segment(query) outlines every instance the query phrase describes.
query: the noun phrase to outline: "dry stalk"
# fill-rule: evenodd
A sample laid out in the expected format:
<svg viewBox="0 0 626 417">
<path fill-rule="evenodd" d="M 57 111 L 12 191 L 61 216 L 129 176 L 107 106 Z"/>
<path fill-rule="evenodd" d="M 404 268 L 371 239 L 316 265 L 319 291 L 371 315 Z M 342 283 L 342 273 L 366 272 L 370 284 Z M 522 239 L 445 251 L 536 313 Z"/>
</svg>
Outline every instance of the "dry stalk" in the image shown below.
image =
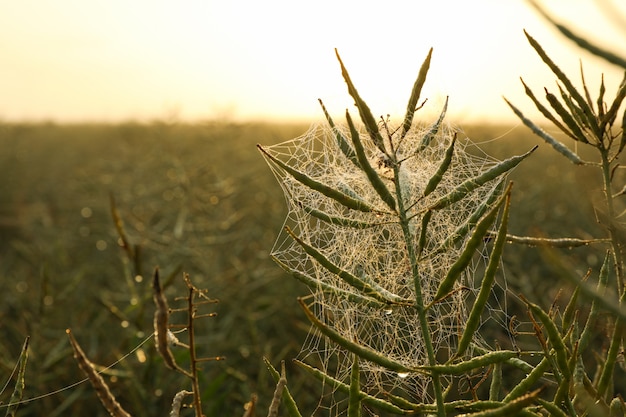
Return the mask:
<svg viewBox="0 0 626 417">
<path fill-rule="evenodd" d="M 87 376 L 90 382 L 94 388 L 102 404 L 112 417 L 131 417 L 131 415 L 123 409 L 109 389 L 103 378 L 100 375 L 94 368 L 91 362 L 89 361 L 69 329 L 65 330 L 68 335 L 70 342 L 74 352 L 74 357 L 77 361 L 80 368 Z"/>
<path fill-rule="evenodd" d="M 156 346 L 158 352 L 161 356 L 166 364 L 169 368 L 180 372 L 192 378 L 192 376 L 189 372 L 183 369 L 176 363 L 173 355 L 169 347 L 170 338 L 169 321 L 170 310 L 165 296 L 163 293 L 159 278 L 159 271 L 156 267 L 153 278 L 153 297 L 156 308 L 154 316 L 154 326 Z"/>
</svg>

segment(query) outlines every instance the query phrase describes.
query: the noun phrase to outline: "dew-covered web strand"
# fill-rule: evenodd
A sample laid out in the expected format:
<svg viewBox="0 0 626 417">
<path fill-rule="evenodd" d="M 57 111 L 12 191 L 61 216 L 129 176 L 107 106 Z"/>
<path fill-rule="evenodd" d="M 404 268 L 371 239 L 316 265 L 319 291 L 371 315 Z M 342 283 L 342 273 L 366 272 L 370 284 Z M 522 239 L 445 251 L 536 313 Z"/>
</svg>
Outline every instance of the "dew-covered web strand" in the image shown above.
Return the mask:
<svg viewBox="0 0 626 417">
<path fill-rule="evenodd" d="M 344 155 L 337 144 L 335 132 L 324 125 L 313 127 L 301 137 L 263 149 L 300 172 L 345 194 L 363 201 L 376 209 L 372 212 L 351 210 L 318 192 L 306 187 L 268 160 L 270 166 L 284 191 L 288 207 L 287 222 L 298 237 L 319 250 L 338 267 L 393 294 L 410 299 L 414 298 L 410 264 L 404 245 L 404 236 L 397 218 L 382 214 L 387 208 L 362 171 Z M 418 235 L 421 215 L 436 199 L 455 189 L 461 183 L 499 162 L 484 155 L 470 155 L 465 148 L 474 145 L 466 140 L 459 141 L 449 170 L 443 176 L 436 191 L 426 197 L 422 195 L 425 186 L 439 166 L 453 136 L 452 129 L 443 124 L 428 146 L 420 149 L 420 143 L 428 128 L 416 128 L 404 140 L 397 156 L 402 162 L 398 182 L 393 180 L 393 171 L 381 160 L 380 151 L 363 135 L 370 164 L 378 173 L 392 193 L 397 182 L 402 187 L 401 193 L 415 215 L 409 224 L 415 239 Z M 342 294 L 325 291 L 313 289 L 313 301 L 308 304 L 319 319 L 332 327 L 347 339 L 357 341 L 409 366 L 424 365 L 426 353 L 418 346 L 421 342 L 421 329 L 417 326 L 413 308 L 394 306 L 386 311 L 349 302 Z M 440 242 L 444 241 L 489 194 L 495 186 L 495 182 L 474 191 L 446 210 L 439 210 L 432 216 L 428 231 L 429 244 L 425 247 L 419 265 L 425 302 L 432 301 L 440 279 L 461 252 L 458 245 L 441 254 L 431 255 Z M 434 348 L 454 350 L 449 341 L 456 337 L 467 315 L 466 292 L 460 291 L 430 309 Z M 356 292 L 353 288 L 310 258 L 295 241 L 282 232 L 272 250 L 272 255 L 291 268 L 346 292 Z M 350 355 L 313 331 L 302 349 L 301 358 L 321 363 L 323 370 L 345 382 L 350 370 Z M 416 374 L 401 378 L 379 366 L 363 362 L 364 387 L 379 393 L 410 384 L 410 391 L 425 401 L 430 401 L 427 378 Z M 322 211 L 330 216 L 376 226 L 358 229 L 328 223 L 312 217 L 303 206 Z M 472 287 L 476 266 L 471 266 L 466 273 L 468 286 Z M 484 246 L 480 251 L 485 259 L 488 255 Z M 497 307 L 491 307 L 494 312 L 502 308 L 499 302 Z"/>
<path fill-rule="evenodd" d="M 88 377 L 59 389 L 40 395 L 34 397 L 21 400 L 17 402 L 5 404 L 0 404 L 0 409 L 25 404 L 59 394 L 74 388 L 84 383 L 89 381 Z M 108 366 L 97 372 L 101 374 L 111 369 L 133 354 L 146 343 L 154 338 L 154 332 L 141 341 L 138 345 L 119 359 Z"/>
</svg>

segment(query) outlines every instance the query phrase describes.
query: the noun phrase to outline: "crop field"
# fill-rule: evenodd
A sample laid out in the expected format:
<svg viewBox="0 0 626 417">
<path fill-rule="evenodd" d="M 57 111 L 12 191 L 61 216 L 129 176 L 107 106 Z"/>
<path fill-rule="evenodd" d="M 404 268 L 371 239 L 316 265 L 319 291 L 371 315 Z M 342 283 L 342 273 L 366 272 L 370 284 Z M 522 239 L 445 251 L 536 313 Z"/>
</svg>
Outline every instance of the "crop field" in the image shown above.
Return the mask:
<svg viewBox="0 0 626 417">
<path fill-rule="evenodd" d="M 260 410 L 268 408 L 275 385 L 263 361 L 264 356 L 275 366 L 286 360 L 289 389 L 305 414 L 314 411 L 324 390 L 318 382 L 290 363 L 306 340 L 310 325 L 295 299 L 310 292 L 273 263 L 268 255 L 288 213 L 282 191 L 254 144 L 272 145 L 303 134 L 309 126 L 299 125 L 155 122 L 151 124 L 85 125 L 29 124 L 0 124 L 0 294 L 0 380 L 8 381 L 26 337 L 30 335 L 30 354 L 25 376 L 24 401 L 18 411 L 18 416 L 107 415 L 87 382 L 74 361 L 65 330 L 70 328 L 92 362 L 102 368 L 124 359 L 102 373 L 117 399 L 137 416 L 164 415 L 177 391 L 187 383 L 184 378 L 165 367 L 153 344 L 151 276 L 158 265 L 171 305 L 177 295 L 184 295 L 183 272 L 220 303 L 205 307 L 218 316 L 204 320 L 197 332 L 197 349 L 202 356 L 226 358 L 202 364 L 203 405 L 207 416 L 243 415 L 244 405 L 256 393 Z M 467 147 L 472 152 L 483 152 L 498 159 L 525 152 L 538 143 L 541 148 L 509 174 L 513 185 L 509 233 L 517 235 L 588 238 L 601 235 L 601 227 L 594 220 L 594 202 L 600 197 L 589 191 L 602 188 L 585 167 L 575 167 L 521 126 L 462 126 L 461 141 L 468 137 L 480 148 Z M 560 288 L 565 287 L 560 303 L 566 303 L 570 290 L 558 276 L 564 269 L 583 277 L 588 268 L 599 269 L 606 250 L 603 246 L 556 250 L 560 260 L 548 262 L 543 250 L 510 244 L 505 248 L 498 279 L 512 295 L 522 292 L 528 298 L 549 306 Z M 510 300 L 507 313 L 527 322 L 525 306 Z M 7 404 L 10 388 L 0 396 L 2 403 Z M 184 363 L 184 352 L 174 351 Z"/>
</svg>

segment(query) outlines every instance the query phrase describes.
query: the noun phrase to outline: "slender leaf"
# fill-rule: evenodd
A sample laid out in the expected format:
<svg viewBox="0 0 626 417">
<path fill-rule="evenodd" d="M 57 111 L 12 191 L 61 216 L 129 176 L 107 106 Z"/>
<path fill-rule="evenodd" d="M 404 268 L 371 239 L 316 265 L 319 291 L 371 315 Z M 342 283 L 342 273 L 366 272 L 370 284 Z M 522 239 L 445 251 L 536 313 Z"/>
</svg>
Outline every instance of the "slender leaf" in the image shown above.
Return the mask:
<svg viewBox="0 0 626 417">
<path fill-rule="evenodd" d="M 563 238 L 555 238 L 533 237 L 512 235 L 508 234 L 507 237 L 507 242 L 512 243 L 521 244 L 529 246 L 561 248 L 572 248 L 591 245 L 589 244 L 606 243 L 610 242 L 610 238 L 596 239 Z"/>
<path fill-rule="evenodd" d="M 598 116 L 601 120 L 603 118 L 605 109 L 604 97 L 606 90 L 604 80 L 604 74 L 601 75 L 601 80 L 598 97 L 596 102 L 598 109 Z"/>
<path fill-rule="evenodd" d="M 384 183 L 379 175 L 370 164 L 366 154 L 358 132 L 352 120 L 348 111 L 346 111 L 346 117 L 351 134 L 352 141 L 359 163 L 374 189 L 385 203 L 394 211 L 396 210 L 396 200 Z"/>
<path fill-rule="evenodd" d="M 366 212 L 374 211 L 374 208 L 369 205 L 365 201 L 359 200 L 320 182 L 293 168 L 267 152 L 261 145 L 257 145 L 257 148 L 268 158 L 274 163 L 291 175 L 295 179 L 304 185 L 312 189 L 321 193 L 326 196 L 351 209 Z"/>
<path fill-rule="evenodd" d="M 418 241 L 418 257 L 420 256 L 423 250 L 426 245 L 426 241 L 428 226 L 433 213 L 433 211 L 429 210 L 423 215 L 420 230 L 420 235 Z"/>
<path fill-rule="evenodd" d="M 618 155 L 623 149 L 625 145 L 626 147 L 626 110 L 625 108 L 622 118 L 622 123 L 621 127 L 622 129 L 622 133 L 619 146 Z"/>
<path fill-rule="evenodd" d="M 407 107 L 406 113 L 402 127 L 401 138 L 404 138 L 410 129 L 412 125 L 414 115 L 421 92 L 423 86 L 429 69 L 433 48 L 430 48 L 427 56 L 420 69 L 416 80 L 414 84 L 410 98 Z"/>
<path fill-rule="evenodd" d="M 585 143 L 589 143 L 589 142 L 583 131 L 585 128 L 588 129 L 596 135 L 596 137 L 600 136 L 599 131 L 599 125 L 595 116 L 591 124 L 586 120 L 584 112 L 576 104 L 562 87 L 557 84 L 561 97 L 567 108 L 566 112 L 567 114 L 563 120 L 569 119 L 573 122 L 572 129 L 573 132 L 580 131 L 581 136 L 577 136 L 577 139 Z"/>
</svg>

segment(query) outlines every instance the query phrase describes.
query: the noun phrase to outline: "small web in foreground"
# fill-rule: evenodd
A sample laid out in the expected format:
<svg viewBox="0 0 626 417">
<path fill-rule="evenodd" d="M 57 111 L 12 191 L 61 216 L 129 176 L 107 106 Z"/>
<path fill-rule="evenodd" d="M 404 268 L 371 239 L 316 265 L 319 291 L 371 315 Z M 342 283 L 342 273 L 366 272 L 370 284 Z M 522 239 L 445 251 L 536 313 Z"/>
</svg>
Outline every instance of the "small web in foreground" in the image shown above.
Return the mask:
<svg viewBox="0 0 626 417">
<path fill-rule="evenodd" d="M 325 125 L 314 126 L 301 137 L 263 149 L 270 155 L 311 178 L 376 208 L 370 212 L 352 210 L 297 181 L 276 163 L 267 159 L 284 192 L 288 206 L 288 216 L 285 223 L 299 239 L 314 247 L 336 266 L 355 275 L 381 292 L 408 300 L 415 300 L 415 289 L 403 232 L 396 214 L 383 202 L 361 169 L 347 157 L 338 145 L 336 131 Z M 306 302 L 318 319 L 330 326 L 345 338 L 377 351 L 386 357 L 410 367 L 427 365 L 427 356 L 414 306 L 397 304 L 389 306 L 355 300 L 358 291 L 305 253 L 302 247 L 286 232 L 282 232 L 272 249 L 272 256 L 287 269 L 301 273 L 318 284 Z M 483 156 L 474 156 L 466 152 L 466 143 L 457 141 L 451 166 L 434 192 L 424 197 L 424 188 L 438 168 L 454 136 L 452 129 L 444 125 L 432 136 L 427 146 L 423 146 L 431 127 L 414 127 L 401 142 L 395 143 L 401 163 L 398 183 L 410 218 L 410 231 L 416 242 L 420 232 L 422 215 L 433 203 L 466 180 L 476 176 L 498 162 Z M 438 285 L 460 253 L 463 243 L 447 246 L 443 251 L 441 246 L 494 191 L 498 184 L 494 181 L 474 191 L 445 209 L 434 211 L 428 227 L 427 242 L 419 262 L 420 282 L 425 306 L 433 301 Z M 465 271 L 452 294 L 429 309 L 430 332 L 437 356 L 450 357 L 463 330 L 468 314 L 468 297 L 473 297 L 478 289 L 474 279 L 475 272 L 488 256 L 484 246 L 472 265 Z M 430 378 L 418 373 L 405 375 L 390 371 L 374 363 L 360 361 L 362 390 L 374 395 L 409 393 L 412 402 L 433 402 Z M 317 367 L 340 382 L 349 383 L 352 355 L 313 330 L 302 348 L 300 359 Z M 371 164 L 394 195 L 394 172 L 367 134 L 361 134 Z M 502 324 L 509 319 L 497 296 L 494 304 L 486 310 L 486 318 Z M 320 220 L 312 211 L 350 222 L 359 227 L 349 227 Z M 341 414 L 341 408 L 334 403 L 332 414 Z M 477 336 L 474 344 L 485 345 Z"/>
</svg>

